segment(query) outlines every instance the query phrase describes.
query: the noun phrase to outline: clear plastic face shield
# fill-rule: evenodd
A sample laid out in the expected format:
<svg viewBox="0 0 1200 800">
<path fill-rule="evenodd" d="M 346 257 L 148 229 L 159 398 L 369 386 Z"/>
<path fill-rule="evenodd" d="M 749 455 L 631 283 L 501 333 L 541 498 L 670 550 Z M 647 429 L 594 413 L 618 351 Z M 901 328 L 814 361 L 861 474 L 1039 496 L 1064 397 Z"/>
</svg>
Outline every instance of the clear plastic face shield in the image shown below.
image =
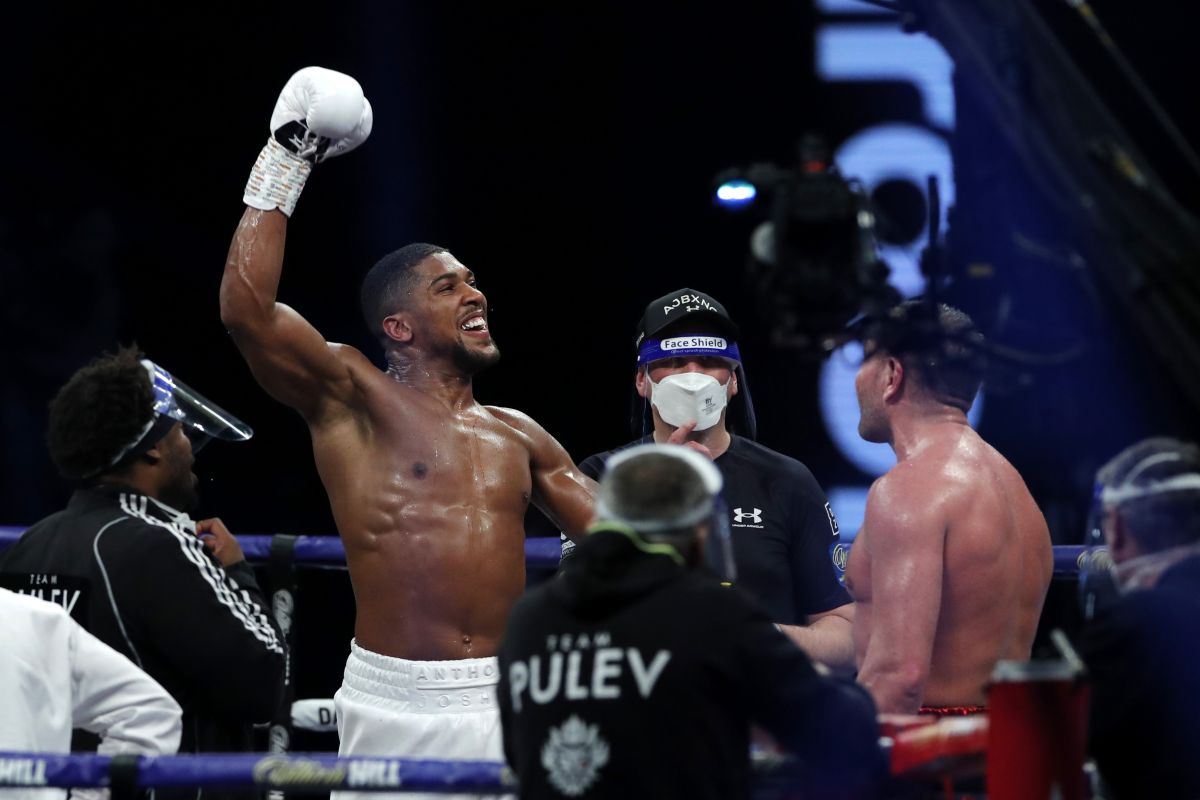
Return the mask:
<svg viewBox="0 0 1200 800">
<path fill-rule="evenodd" d="M 701 560 L 705 568 L 723 581 L 732 582 L 737 579 L 728 510 L 721 494 L 723 479 L 719 470 L 708 458 L 684 446 L 647 444 L 633 447 L 614 455 L 607 463 L 605 476 L 612 475 L 622 464 L 652 453 L 679 459 L 687 465 L 702 484 L 706 500 L 670 518 L 638 519 L 619 512 L 610 486 L 603 479 L 597 506 L 598 527 L 613 523 L 633 539 L 642 550 L 669 554 L 680 564 L 687 563 L 678 549 L 667 543 L 647 542 L 640 534 L 652 537 L 656 534 L 705 525 L 707 533 L 700 545 Z"/>
<path fill-rule="evenodd" d="M 154 396 L 152 417 L 137 437 L 114 456 L 106 469 L 127 463 L 156 445 L 178 421 L 191 441 L 193 454 L 214 438 L 229 441 L 244 441 L 252 438 L 253 432 L 248 425 L 199 393 L 150 360 L 142 359 L 140 363 L 148 375 Z"/>
<path fill-rule="evenodd" d="M 704 545 L 704 563 L 706 568 L 724 582 L 733 583 L 737 577 L 736 563 L 733 550 L 729 511 L 722 494 L 718 493 L 714 496 L 711 514 L 711 524 L 707 540 Z M 696 454 L 700 458 L 704 457 Z"/>
<path fill-rule="evenodd" d="M 1080 606 L 1085 620 L 1091 620 L 1115 601 L 1118 595 L 1111 571 L 1112 561 L 1103 531 L 1104 518 L 1107 513 L 1102 500 L 1104 486 L 1098 480 L 1095 485 L 1085 528 L 1084 545 L 1086 549 L 1080 555 L 1077 563 L 1079 570 L 1078 589 Z"/>
<path fill-rule="evenodd" d="M 1157 452 L 1149 455 L 1134 465 L 1118 480 L 1107 486 L 1099 479 L 1095 485 L 1084 542 L 1090 549 L 1081 556 L 1079 585 L 1081 602 L 1085 618 L 1090 619 L 1117 599 L 1126 588 L 1133 561 L 1140 561 L 1147 557 L 1133 559 L 1121 565 L 1115 565 L 1109 552 L 1104 530 L 1109 515 L 1117 513 L 1123 505 L 1132 501 L 1168 493 L 1189 492 L 1200 492 L 1200 472 L 1187 472 L 1159 480 L 1144 480 L 1143 475 L 1156 465 L 1183 460 L 1178 452 Z"/>
<path fill-rule="evenodd" d="M 246 441 L 252 437 L 253 431 L 248 425 L 199 393 L 150 360 L 144 359 L 140 362 L 149 374 L 155 397 L 154 410 L 156 416 L 180 422 L 192 442 L 194 452 L 213 439 L 222 439 L 228 441 Z"/>
</svg>

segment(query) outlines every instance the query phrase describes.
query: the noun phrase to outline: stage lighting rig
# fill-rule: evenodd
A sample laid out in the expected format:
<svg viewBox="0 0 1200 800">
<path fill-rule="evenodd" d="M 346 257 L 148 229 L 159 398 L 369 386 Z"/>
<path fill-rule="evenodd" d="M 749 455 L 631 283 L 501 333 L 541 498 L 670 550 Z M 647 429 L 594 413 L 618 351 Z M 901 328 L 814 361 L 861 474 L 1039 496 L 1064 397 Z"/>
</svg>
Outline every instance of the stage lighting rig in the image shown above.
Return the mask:
<svg viewBox="0 0 1200 800">
<path fill-rule="evenodd" d="M 761 313 L 768 322 L 773 343 L 815 356 L 822 356 L 846 339 L 846 323 L 860 314 L 878 315 L 901 299 L 899 293 L 887 283 L 889 268 L 877 254 L 874 215 L 867 192 L 859 182 L 844 178 L 831 162 L 828 146 L 818 136 L 806 135 L 798 146 L 798 164 L 787 168 L 765 162 L 726 170 L 716 177 L 715 201 L 731 211 L 765 206 L 764 219 L 751 234 L 749 272 Z"/>
</svg>

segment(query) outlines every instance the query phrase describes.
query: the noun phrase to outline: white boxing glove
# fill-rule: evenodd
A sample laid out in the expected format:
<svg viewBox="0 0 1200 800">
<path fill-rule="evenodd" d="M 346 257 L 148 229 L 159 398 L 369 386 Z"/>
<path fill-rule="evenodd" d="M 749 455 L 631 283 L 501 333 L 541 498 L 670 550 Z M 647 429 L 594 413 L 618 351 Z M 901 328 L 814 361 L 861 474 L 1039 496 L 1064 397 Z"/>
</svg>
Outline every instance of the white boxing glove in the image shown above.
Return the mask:
<svg viewBox="0 0 1200 800">
<path fill-rule="evenodd" d="M 366 140 L 372 128 L 372 110 L 358 82 L 348 75 L 319 67 L 306 67 L 290 78 L 280 94 L 271 117 L 271 137 L 261 152 L 248 180 L 243 199 L 248 206 L 263 210 L 279 209 L 290 218 L 313 164 L 350 151 Z"/>
</svg>

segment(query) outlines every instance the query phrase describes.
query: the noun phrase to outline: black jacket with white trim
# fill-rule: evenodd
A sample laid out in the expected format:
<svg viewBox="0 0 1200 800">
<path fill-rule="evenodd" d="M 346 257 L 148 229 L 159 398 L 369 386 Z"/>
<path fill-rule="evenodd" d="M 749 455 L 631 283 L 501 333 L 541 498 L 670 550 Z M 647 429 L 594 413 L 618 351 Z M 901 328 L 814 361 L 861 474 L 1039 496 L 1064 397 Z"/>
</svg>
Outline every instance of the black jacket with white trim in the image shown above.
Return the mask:
<svg viewBox="0 0 1200 800">
<path fill-rule="evenodd" d="M 169 511 L 145 495 L 125 487 L 105 486 L 77 490 L 65 509 L 34 524 L 0 558 L 0 586 L 59 603 L 91 633 L 138 664 L 176 699 L 185 713 L 180 752 L 213 752 L 254 750 L 251 723 L 269 721 L 278 701 L 284 673 L 284 643 L 267 611 L 268 606 L 246 561 L 224 569 L 191 530 L 183 527 Z"/>
</svg>

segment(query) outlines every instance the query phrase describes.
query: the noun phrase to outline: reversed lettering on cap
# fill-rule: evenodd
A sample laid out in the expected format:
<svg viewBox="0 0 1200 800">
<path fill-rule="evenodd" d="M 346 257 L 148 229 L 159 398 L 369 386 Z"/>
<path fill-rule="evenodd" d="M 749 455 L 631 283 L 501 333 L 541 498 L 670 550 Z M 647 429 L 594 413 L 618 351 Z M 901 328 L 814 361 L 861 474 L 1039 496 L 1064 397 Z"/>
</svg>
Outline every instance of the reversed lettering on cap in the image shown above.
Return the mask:
<svg viewBox="0 0 1200 800">
<path fill-rule="evenodd" d="M 728 346 L 727 340 L 721 337 L 703 336 L 688 336 L 684 337 L 675 337 L 661 340 L 659 348 L 663 351 L 670 351 L 684 349 L 700 349 L 698 348 L 725 350 Z"/>
<path fill-rule="evenodd" d="M 698 295 L 682 294 L 671 303 L 663 306 L 664 314 L 668 315 L 676 309 L 686 305 L 686 312 L 698 311 L 703 309 L 716 311 L 716 308 L 707 300 Z"/>
</svg>

